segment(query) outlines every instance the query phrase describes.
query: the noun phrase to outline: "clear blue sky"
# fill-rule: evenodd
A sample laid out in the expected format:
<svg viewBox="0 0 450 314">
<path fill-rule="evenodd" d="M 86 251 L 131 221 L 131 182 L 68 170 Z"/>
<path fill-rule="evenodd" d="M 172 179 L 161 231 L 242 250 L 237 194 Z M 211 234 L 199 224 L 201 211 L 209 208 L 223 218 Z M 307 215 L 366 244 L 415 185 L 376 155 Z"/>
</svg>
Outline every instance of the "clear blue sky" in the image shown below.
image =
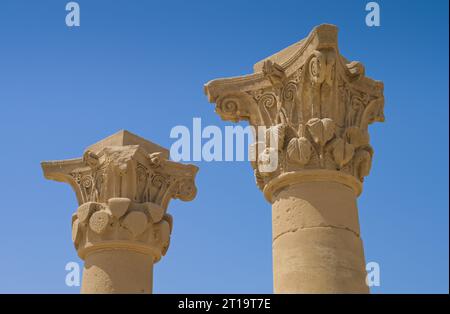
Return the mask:
<svg viewBox="0 0 450 314">
<path fill-rule="evenodd" d="M 361 228 L 367 261 L 377 261 L 381 267 L 381 287 L 372 289 L 374 293 L 448 292 L 449 247 L 448 140 L 449 81 L 448 1 L 378 1 L 381 7 L 381 27 L 369 29 L 365 24 L 365 1 L 181 1 L 81 0 L 81 28 L 69 29 L 65 24 L 65 1 L 2 0 L 0 4 L 0 103 L 1 169 L 0 192 L 0 292 L 78 293 L 79 289 L 65 286 L 65 263 L 79 260 L 71 242 L 70 217 L 77 206 L 74 194 L 68 185 L 44 180 L 39 161 L 78 157 L 87 146 L 121 129 L 126 129 L 167 147 L 173 143 L 168 134 L 174 125 L 192 125 L 192 117 L 201 117 L 204 125 L 225 126 L 203 94 L 203 84 L 211 79 L 250 73 L 255 62 L 305 37 L 316 24 L 331 23 L 339 26 L 340 52 L 349 59 L 363 61 L 368 76 L 385 82 L 385 123 L 371 125 L 371 142 L 375 150 L 373 168 L 359 200 Z M 192 202 L 173 201 L 169 207 L 175 222 L 171 246 L 166 256 L 155 267 L 155 293 L 250 293 L 270 293 L 272 289 L 271 248 L 271 208 L 255 185 L 250 165 L 246 162 L 198 162 L 198 197 Z"/>
</svg>

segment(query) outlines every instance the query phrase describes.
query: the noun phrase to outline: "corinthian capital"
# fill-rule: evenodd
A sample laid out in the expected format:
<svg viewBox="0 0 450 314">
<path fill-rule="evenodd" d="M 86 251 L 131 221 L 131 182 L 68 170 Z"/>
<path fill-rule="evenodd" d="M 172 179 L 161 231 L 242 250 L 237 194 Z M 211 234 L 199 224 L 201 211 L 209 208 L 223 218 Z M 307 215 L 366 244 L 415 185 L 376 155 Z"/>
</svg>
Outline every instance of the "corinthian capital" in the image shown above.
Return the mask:
<svg viewBox="0 0 450 314">
<path fill-rule="evenodd" d="M 172 226 L 172 218 L 167 212 L 169 201 L 174 198 L 186 201 L 192 200 L 196 194 L 194 179 L 198 169 L 192 165 L 184 165 L 168 160 L 168 150 L 126 131 L 121 131 L 87 148 L 82 157 L 69 160 L 42 162 L 45 178 L 70 184 L 76 195 L 79 207 L 73 215 L 72 224 L 72 237 L 79 256 L 84 259 L 90 252 L 100 249 L 113 249 L 122 248 L 136 251 L 153 256 L 153 262 L 157 261 L 166 253 L 169 243 Z"/>
<path fill-rule="evenodd" d="M 237 77 L 218 79 L 208 82 L 204 88 L 209 101 L 216 104 L 216 111 L 224 120 L 233 121 L 247 120 L 253 127 L 263 126 L 269 130 L 263 134 L 277 133 L 279 142 L 275 148 L 268 148 L 266 135 L 255 133 L 256 161 L 252 163 L 258 185 L 270 201 L 275 183 L 306 179 L 325 180 L 332 178 L 350 186 L 359 194 L 364 177 L 369 174 L 373 152 L 369 139 L 368 125 L 376 121 L 384 121 L 383 106 L 384 108 L 383 83 L 366 77 L 364 71 L 364 66 L 359 62 L 350 62 L 339 53 L 336 26 L 324 24 L 314 28 L 308 37 L 269 57 L 255 64 L 253 74 Z M 262 167 L 273 157 L 272 152 L 276 152 L 277 167 L 269 171 L 262 171 Z"/>
</svg>

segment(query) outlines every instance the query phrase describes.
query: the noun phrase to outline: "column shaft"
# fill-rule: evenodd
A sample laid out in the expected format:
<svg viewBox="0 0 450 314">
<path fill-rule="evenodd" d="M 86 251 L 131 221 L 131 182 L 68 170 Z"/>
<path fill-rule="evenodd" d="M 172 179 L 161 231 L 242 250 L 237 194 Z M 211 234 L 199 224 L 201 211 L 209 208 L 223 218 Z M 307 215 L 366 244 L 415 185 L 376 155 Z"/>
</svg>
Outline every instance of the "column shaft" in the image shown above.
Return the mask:
<svg viewBox="0 0 450 314">
<path fill-rule="evenodd" d="M 112 249 L 114 250 L 99 250 L 91 253 L 85 259 L 82 282 L 81 293 L 152 293 L 153 263 L 153 258 L 149 255 L 128 250 Z"/>
<path fill-rule="evenodd" d="M 366 273 L 363 247 L 359 232 L 358 214 L 356 203 L 356 196 L 352 189 L 340 183 L 328 182 L 306 182 L 284 187 L 274 198 L 272 207 L 273 223 L 273 255 L 274 293 L 368 293 L 369 289 L 365 282 Z"/>
</svg>

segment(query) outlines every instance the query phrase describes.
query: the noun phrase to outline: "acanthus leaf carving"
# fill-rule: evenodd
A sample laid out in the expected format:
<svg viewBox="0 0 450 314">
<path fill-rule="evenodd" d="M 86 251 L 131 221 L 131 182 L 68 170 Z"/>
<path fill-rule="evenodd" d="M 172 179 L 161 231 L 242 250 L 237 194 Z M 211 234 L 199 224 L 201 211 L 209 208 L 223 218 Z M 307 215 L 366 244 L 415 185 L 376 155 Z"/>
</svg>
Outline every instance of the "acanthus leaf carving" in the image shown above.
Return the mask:
<svg viewBox="0 0 450 314">
<path fill-rule="evenodd" d="M 169 245 L 173 221 L 171 215 L 158 213 L 155 220 L 155 210 L 162 211 L 156 209 L 155 205 L 151 203 L 141 204 L 132 202 L 123 198 L 113 198 L 106 204 L 93 202 L 82 204 L 73 216 L 72 227 L 72 239 L 80 257 L 84 258 L 89 251 L 95 250 L 97 246 L 104 248 L 109 246 L 113 248 L 118 244 L 123 245 L 138 246 L 146 253 L 153 255 L 156 262 L 165 254 Z"/>
</svg>

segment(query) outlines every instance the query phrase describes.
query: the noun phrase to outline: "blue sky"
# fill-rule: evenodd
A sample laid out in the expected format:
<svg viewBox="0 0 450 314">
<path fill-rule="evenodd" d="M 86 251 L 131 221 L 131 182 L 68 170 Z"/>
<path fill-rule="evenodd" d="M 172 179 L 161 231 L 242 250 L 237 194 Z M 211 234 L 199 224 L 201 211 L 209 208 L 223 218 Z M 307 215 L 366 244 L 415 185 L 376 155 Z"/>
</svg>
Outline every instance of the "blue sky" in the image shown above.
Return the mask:
<svg viewBox="0 0 450 314">
<path fill-rule="evenodd" d="M 43 1 L 1 0 L 0 7 L 0 133 L 1 138 L 0 223 L 0 292 L 53 293 L 79 293 L 79 288 L 65 286 L 65 264 L 71 261 L 79 262 L 70 237 L 71 214 L 77 207 L 75 197 L 69 186 L 44 180 L 39 161 L 78 157 L 87 146 L 121 129 L 126 129 L 167 147 L 175 141 L 168 136 L 174 125 L 192 125 L 192 117 L 201 117 L 203 125 L 225 126 L 203 94 L 203 84 L 213 78 L 250 74 L 254 63 L 303 38 L 318 24 L 330 23 L 338 25 L 340 52 L 349 59 L 363 62 L 368 76 L 385 82 L 385 123 L 370 126 L 371 142 L 375 152 L 372 170 L 364 185 L 364 192 L 358 201 L 362 235 L 365 247 L 366 260 L 378 262 L 381 268 L 381 286 L 372 289 L 372 293 L 448 293 L 449 246 L 448 141 L 448 54 L 448 1 L 378 1 L 381 8 L 381 27 L 371 29 L 365 25 L 365 1 L 206 1 L 80 0 L 81 27 L 69 29 L 65 24 L 65 1 Z M 272 293 L 271 244 L 271 208 L 255 185 L 250 165 L 246 162 L 196 162 L 200 169 L 197 179 L 198 195 L 194 202 L 173 201 L 169 207 L 175 222 L 169 253 L 155 267 L 154 289 L 156 293 Z"/>
</svg>

